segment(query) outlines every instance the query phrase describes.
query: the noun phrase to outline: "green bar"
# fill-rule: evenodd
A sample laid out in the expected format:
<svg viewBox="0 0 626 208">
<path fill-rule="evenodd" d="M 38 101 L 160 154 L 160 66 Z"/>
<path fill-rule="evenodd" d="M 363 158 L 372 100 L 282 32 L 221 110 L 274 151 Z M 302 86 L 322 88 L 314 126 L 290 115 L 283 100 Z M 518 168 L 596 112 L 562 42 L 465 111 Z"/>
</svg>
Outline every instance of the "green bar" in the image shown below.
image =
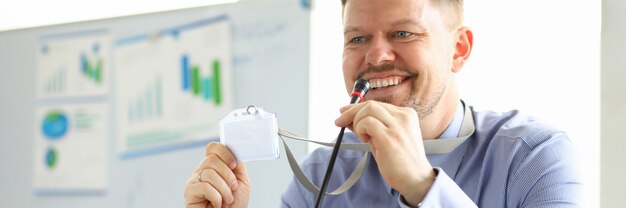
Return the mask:
<svg viewBox="0 0 626 208">
<path fill-rule="evenodd" d="M 129 102 L 127 106 L 128 106 L 127 113 L 127 120 L 131 122 L 131 124 L 134 120 L 133 108 L 134 108 L 132 104 L 132 103 Z"/>
<path fill-rule="evenodd" d="M 102 80 L 102 66 L 103 64 L 102 59 L 98 59 L 98 61 L 94 70 L 94 79 L 96 82 L 96 83 L 100 84 Z"/>
<path fill-rule="evenodd" d="M 156 97 L 155 96 L 156 107 L 156 111 L 157 117 L 161 117 L 162 115 L 162 89 L 160 76 L 156 81 L 156 87 L 155 91 Z"/>
<path fill-rule="evenodd" d="M 199 95 L 200 91 L 200 72 L 198 66 L 193 66 L 192 73 L 192 81 L 193 91 L 194 95 Z"/>
<path fill-rule="evenodd" d="M 220 105 L 221 103 L 221 91 L 220 86 L 221 88 L 220 75 L 220 64 L 219 60 L 214 60 L 213 63 L 213 95 L 214 101 L 216 105 Z"/>
<path fill-rule="evenodd" d="M 138 120 L 143 120 L 144 115 L 143 114 L 144 110 L 143 109 L 143 102 L 141 98 L 143 97 L 139 96 L 141 95 L 137 96 L 136 111 Z"/>
<path fill-rule="evenodd" d="M 52 79 L 49 79 L 49 92 L 54 92 L 52 93 L 56 92 L 57 83 L 59 78 L 58 74 L 55 74 L 55 75 L 50 78 Z"/>
<path fill-rule="evenodd" d="M 65 88 L 66 82 L 66 75 L 67 77 L 66 73 L 65 69 L 63 70 L 59 73 L 60 79 L 59 77 L 60 81 L 60 91 L 63 91 L 64 93 L 66 86 Z"/>
<path fill-rule="evenodd" d="M 153 110 L 154 109 L 153 104 L 154 103 L 152 97 L 151 89 L 147 89 L 146 91 L 145 89 L 145 95 L 144 93 L 145 99 L 143 99 L 147 102 L 145 102 L 146 108 L 145 106 L 146 113 L 145 113 L 147 118 L 152 118 L 154 113 Z"/>
<path fill-rule="evenodd" d="M 91 64 L 87 59 L 85 63 L 86 63 L 84 74 L 85 73 L 84 75 L 89 79 L 93 78 L 92 77 L 92 69 Z"/>
<path fill-rule="evenodd" d="M 55 92 L 57 92 L 57 93 L 62 91 L 63 77 L 62 71 L 60 71 L 57 73 L 55 88 Z"/>
</svg>

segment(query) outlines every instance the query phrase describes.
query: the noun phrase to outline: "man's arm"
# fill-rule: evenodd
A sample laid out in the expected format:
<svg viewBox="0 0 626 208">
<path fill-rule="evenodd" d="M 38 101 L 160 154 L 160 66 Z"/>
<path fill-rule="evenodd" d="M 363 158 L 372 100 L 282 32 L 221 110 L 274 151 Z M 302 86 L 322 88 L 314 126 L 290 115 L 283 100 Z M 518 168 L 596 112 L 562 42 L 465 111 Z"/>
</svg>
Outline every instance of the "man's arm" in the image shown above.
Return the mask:
<svg viewBox="0 0 626 208">
<path fill-rule="evenodd" d="M 566 135 L 560 132 L 543 131 L 534 136 L 536 138 L 527 138 L 518 140 L 522 147 L 513 152 L 512 156 L 499 155 L 497 160 L 505 160 L 509 158 L 516 158 L 509 162 L 515 165 L 506 176 L 498 183 L 504 188 L 482 187 L 481 197 L 478 202 L 481 207 L 488 206 L 497 206 L 514 208 L 525 207 L 580 207 L 582 184 L 576 168 L 576 157 L 574 145 L 570 142 Z M 421 207 L 477 207 L 474 203 L 448 175 L 440 169 L 437 169 L 437 177 L 421 203 Z M 506 172 L 508 168 L 497 166 L 484 171 L 493 172 Z M 410 207 L 406 201 L 399 200 L 400 205 L 406 208 Z M 491 173 L 489 177 L 497 177 Z M 486 190 L 490 188 L 491 192 Z"/>
</svg>

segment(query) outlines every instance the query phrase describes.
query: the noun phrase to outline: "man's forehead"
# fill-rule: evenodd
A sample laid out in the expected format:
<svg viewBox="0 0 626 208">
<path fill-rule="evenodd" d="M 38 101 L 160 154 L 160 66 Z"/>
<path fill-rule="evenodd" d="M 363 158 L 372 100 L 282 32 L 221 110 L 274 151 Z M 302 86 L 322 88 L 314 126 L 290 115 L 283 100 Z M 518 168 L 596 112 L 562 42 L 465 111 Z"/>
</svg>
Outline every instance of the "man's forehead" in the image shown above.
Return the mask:
<svg viewBox="0 0 626 208">
<path fill-rule="evenodd" d="M 430 5 L 430 0 L 348 0 L 344 6 L 344 16 L 349 12 L 355 13 L 370 12 L 383 13 L 386 11 L 396 11 L 399 9 L 403 9 L 408 12 L 409 10 L 413 13 L 422 13 L 426 5 Z"/>
<path fill-rule="evenodd" d="M 344 33 L 350 32 L 361 29 L 365 26 L 376 23 L 389 26 L 406 25 L 424 26 L 422 18 L 424 14 L 429 7 L 427 3 L 428 0 L 348 0 L 344 9 Z"/>
</svg>

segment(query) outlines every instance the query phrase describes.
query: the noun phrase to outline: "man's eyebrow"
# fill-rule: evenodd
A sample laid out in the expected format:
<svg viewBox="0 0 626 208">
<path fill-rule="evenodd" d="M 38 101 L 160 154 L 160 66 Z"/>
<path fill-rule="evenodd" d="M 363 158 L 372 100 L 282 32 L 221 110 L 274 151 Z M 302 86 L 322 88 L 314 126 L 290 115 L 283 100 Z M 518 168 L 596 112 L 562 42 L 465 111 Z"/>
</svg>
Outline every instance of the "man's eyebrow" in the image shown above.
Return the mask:
<svg viewBox="0 0 626 208">
<path fill-rule="evenodd" d="M 408 24 L 409 25 L 415 26 L 421 31 L 425 31 L 427 30 L 425 26 L 421 21 L 417 21 L 410 19 L 402 19 L 397 21 L 391 22 L 392 27 L 393 26 L 406 25 Z"/>
<path fill-rule="evenodd" d="M 344 35 L 352 32 L 357 32 L 361 30 L 361 28 L 359 27 L 350 26 L 346 26 L 344 29 Z"/>
<path fill-rule="evenodd" d="M 422 22 L 413 20 L 411 19 L 403 19 L 395 21 L 394 21 L 390 23 L 391 26 L 410 25 L 417 27 L 420 32 L 424 32 L 427 31 L 427 30 L 425 26 Z M 356 26 L 349 26 L 349 25 L 344 28 L 344 35 L 352 32 L 356 32 L 361 31 L 361 28 Z"/>
</svg>

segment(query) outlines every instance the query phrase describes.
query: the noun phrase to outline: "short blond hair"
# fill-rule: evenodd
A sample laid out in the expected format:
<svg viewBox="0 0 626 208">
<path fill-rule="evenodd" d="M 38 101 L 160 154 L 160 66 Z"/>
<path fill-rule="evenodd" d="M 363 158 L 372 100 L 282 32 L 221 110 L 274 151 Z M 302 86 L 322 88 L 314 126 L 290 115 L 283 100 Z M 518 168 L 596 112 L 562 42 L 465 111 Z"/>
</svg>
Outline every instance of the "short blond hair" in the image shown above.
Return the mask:
<svg viewBox="0 0 626 208">
<path fill-rule="evenodd" d="M 448 14 L 449 19 L 448 26 L 452 28 L 455 28 L 459 26 L 463 25 L 464 15 L 464 11 L 463 0 L 429 0 L 433 6 L 441 10 L 442 14 Z M 342 8 L 346 9 L 345 7 L 347 0 L 341 0 L 342 4 Z"/>
</svg>

